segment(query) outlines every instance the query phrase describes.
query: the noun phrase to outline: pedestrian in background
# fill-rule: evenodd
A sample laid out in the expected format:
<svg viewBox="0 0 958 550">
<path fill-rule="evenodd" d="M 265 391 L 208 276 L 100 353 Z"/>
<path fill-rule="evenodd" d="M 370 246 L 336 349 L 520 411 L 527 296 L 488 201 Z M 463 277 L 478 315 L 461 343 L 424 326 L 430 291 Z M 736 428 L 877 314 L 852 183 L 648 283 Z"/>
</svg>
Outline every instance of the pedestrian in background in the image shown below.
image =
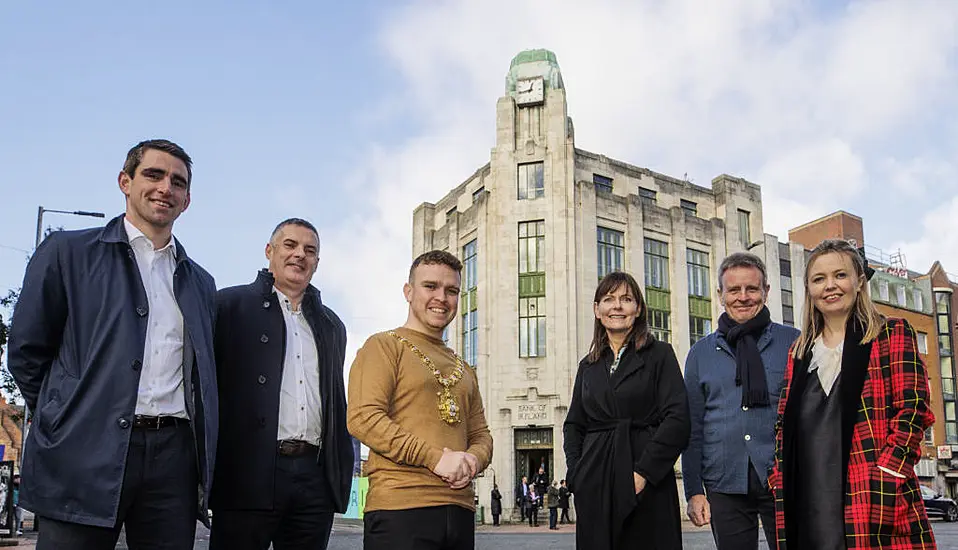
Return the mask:
<svg viewBox="0 0 958 550">
<path fill-rule="evenodd" d="M 491 513 L 493 517 L 493 526 L 500 526 L 500 518 L 502 507 L 502 496 L 496 484 L 491 491 Z"/>
<path fill-rule="evenodd" d="M 559 503 L 559 493 L 558 482 L 554 480 L 552 484 L 549 488 L 547 494 L 546 502 L 549 509 L 549 526 L 550 530 L 557 530 L 558 509 Z"/>
</svg>

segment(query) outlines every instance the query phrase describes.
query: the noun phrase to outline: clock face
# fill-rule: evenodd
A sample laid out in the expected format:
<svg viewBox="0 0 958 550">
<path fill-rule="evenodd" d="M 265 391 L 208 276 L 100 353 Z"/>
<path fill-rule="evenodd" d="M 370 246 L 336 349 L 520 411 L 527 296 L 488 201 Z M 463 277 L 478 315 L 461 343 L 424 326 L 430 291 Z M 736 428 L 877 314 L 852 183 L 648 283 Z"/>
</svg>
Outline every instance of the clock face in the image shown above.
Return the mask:
<svg viewBox="0 0 958 550">
<path fill-rule="evenodd" d="M 525 106 L 537 104 L 541 104 L 544 100 L 544 86 L 542 77 L 537 77 L 539 78 L 520 80 L 516 82 L 516 103 L 521 106 Z"/>
</svg>

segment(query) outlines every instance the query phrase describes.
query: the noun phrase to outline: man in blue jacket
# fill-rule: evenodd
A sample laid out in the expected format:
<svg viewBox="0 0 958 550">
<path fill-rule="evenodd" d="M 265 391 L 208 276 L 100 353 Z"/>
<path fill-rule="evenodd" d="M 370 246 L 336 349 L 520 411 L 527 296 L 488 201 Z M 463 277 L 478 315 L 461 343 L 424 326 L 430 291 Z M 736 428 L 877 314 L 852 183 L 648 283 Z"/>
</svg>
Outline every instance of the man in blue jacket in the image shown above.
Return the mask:
<svg viewBox="0 0 958 550">
<path fill-rule="evenodd" d="M 172 233 L 173 223 L 190 204 L 191 159 L 181 147 L 165 139 L 140 142 L 130 150 L 117 182 L 126 199 L 126 211 L 101 228 L 53 233 L 38 248 L 29 262 L 10 331 L 8 367 L 34 417 L 23 455 L 21 505 L 41 517 L 38 550 L 113 549 L 123 526 L 130 549 L 193 549 L 197 517 L 207 523 L 207 503 L 217 432 L 217 401 L 212 332 L 215 309 L 215 280 L 189 256 Z"/>
<path fill-rule="evenodd" d="M 710 524 L 718 550 L 745 550 L 758 548 L 758 520 L 760 516 L 770 548 L 775 546 L 774 500 L 767 487 L 767 475 L 773 463 L 774 431 L 780 387 L 786 367 L 789 348 L 799 334 L 798 330 L 772 322 L 766 304 L 769 288 L 765 265 L 756 255 L 736 252 L 725 259 L 719 267 L 719 295 L 726 312 L 719 318 L 719 329 L 693 345 L 686 360 L 685 375 L 692 425 L 690 444 L 681 459 L 689 518 L 698 526 Z"/>
<path fill-rule="evenodd" d="M 255 282 L 218 291 L 215 348 L 220 394 L 221 429 L 212 496 L 214 522 L 209 542 L 212 550 L 266 550 L 271 544 L 279 550 L 318 550 L 326 548 L 335 512 L 346 512 L 354 464 L 354 444 L 346 428 L 346 403 L 343 371 L 347 331 L 338 316 L 322 302 L 320 291 L 310 283 L 319 262 L 319 238 L 316 228 L 306 220 L 293 218 L 279 222 L 264 250 L 270 266 L 258 272 Z"/>
</svg>

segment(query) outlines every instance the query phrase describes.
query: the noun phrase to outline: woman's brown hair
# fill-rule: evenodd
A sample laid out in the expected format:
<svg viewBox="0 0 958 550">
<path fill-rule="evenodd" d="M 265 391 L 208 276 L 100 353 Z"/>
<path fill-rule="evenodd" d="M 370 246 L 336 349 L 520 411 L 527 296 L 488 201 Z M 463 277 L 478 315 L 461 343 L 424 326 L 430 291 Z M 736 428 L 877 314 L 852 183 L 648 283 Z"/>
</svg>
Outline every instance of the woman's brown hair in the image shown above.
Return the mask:
<svg viewBox="0 0 958 550">
<path fill-rule="evenodd" d="M 624 285 L 635 299 L 638 307 L 638 315 L 625 341 L 627 346 L 629 342 L 634 342 L 636 349 L 642 347 L 649 337 L 648 314 L 644 297 L 637 282 L 630 274 L 619 271 L 613 271 L 605 276 L 599 283 L 595 293 L 594 304 L 598 304 L 601 298 L 617 290 Z M 594 324 L 594 333 L 587 359 L 588 363 L 594 363 L 599 360 L 605 348 L 609 346 L 608 334 L 600 319 L 596 318 Z"/>
</svg>

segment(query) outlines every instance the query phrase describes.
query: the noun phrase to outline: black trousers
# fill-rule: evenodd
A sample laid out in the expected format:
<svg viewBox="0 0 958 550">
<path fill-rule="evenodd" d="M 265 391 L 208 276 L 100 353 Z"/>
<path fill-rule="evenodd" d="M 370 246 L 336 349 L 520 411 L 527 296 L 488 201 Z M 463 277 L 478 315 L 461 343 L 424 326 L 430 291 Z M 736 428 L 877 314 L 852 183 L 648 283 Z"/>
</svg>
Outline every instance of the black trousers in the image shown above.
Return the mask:
<svg viewBox="0 0 958 550">
<path fill-rule="evenodd" d="M 334 512 L 331 489 L 313 451 L 294 457 L 277 455 L 275 472 L 273 508 L 269 510 L 237 510 L 215 509 L 210 539 L 210 550 L 267 550 L 272 542 L 274 550 L 319 550 L 327 547 L 333 521 Z"/>
<path fill-rule="evenodd" d="M 760 516 L 769 549 L 775 549 L 775 521 L 774 498 L 763 481 L 756 472 L 754 467 L 749 462 L 749 472 L 748 493 L 743 495 L 709 492 L 707 496 L 710 505 L 712 534 L 718 550 L 757 550 L 759 546 L 758 541 L 758 520 Z"/>
<path fill-rule="evenodd" d="M 568 522 L 571 523 L 571 521 L 568 514 L 569 510 L 568 506 L 564 506 L 566 507 L 561 507 L 560 523 L 564 523 Z"/>
<path fill-rule="evenodd" d="M 197 519 L 198 495 L 198 476 L 195 449 L 190 425 L 185 421 L 173 426 L 164 427 L 157 430 L 132 429 L 131 439 L 118 509 L 117 522 L 113 528 L 96 527 L 61 521 L 46 517 L 42 518 L 37 545 L 37 550 L 114 550 L 121 528 L 125 528 L 127 546 L 132 550 L 187 550 L 193 548 Z"/>
<path fill-rule="evenodd" d="M 453 505 L 442 506 L 399 510 L 383 510 L 368 512 L 364 514 L 364 550 L 475 550 L 475 515 L 471 510 Z"/>
</svg>

